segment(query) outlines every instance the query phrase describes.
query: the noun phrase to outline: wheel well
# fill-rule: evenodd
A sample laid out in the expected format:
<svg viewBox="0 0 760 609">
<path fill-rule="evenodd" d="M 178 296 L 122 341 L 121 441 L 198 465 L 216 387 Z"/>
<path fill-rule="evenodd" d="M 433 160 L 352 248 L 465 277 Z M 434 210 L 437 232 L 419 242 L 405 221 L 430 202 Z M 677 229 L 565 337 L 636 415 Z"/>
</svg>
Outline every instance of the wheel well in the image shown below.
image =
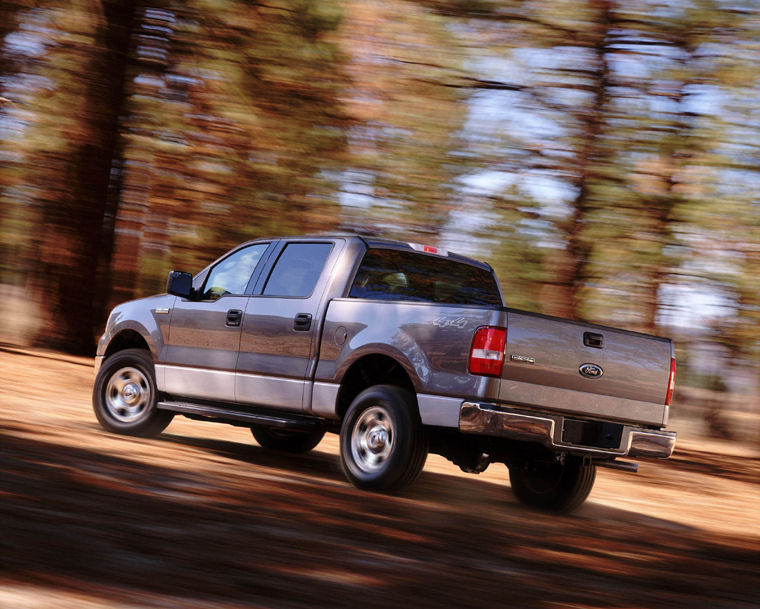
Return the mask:
<svg viewBox="0 0 760 609">
<path fill-rule="evenodd" d="M 357 395 L 370 386 L 381 384 L 395 385 L 408 390 L 414 395 L 417 393 L 409 376 L 405 370 L 397 361 L 390 357 L 378 354 L 365 356 L 353 363 L 343 378 L 337 399 L 337 414 L 342 418 Z"/>
<path fill-rule="evenodd" d="M 106 358 L 119 351 L 130 348 L 139 348 L 149 350 L 149 346 L 145 340 L 137 331 L 128 329 L 122 331 L 113 338 L 109 344 L 105 353 Z"/>
</svg>

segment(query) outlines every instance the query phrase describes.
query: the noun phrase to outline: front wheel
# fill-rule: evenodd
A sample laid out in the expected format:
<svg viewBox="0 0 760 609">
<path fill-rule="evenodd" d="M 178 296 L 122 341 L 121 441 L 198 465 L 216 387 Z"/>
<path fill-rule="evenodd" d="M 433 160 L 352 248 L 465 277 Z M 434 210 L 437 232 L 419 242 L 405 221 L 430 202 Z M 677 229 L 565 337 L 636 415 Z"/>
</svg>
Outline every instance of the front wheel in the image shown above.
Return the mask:
<svg viewBox="0 0 760 609">
<path fill-rule="evenodd" d="M 509 465 L 510 484 L 515 495 L 522 504 L 548 511 L 560 513 L 568 513 L 580 506 L 587 498 L 595 482 L 596 466 L 592 463 L 577 457 L 567 457 L 563 462 L 547 462 L 527 460 L 515 462 Z"/>
<path fill-rule="evenodd" d="M 389 491 L 403 489 L 414 481 L 424 466 L 428 450 L 427 438 L 418 415 L 414 398 L 410 392 L 397 386 L 379 385 L 366 389 L 354 399 L 343 421 L 340 434 L 340 451 L 342 467 L 348 479 L 359 488 Z"/>
<path fill-rule="evenodd" d="M 127 349 L 111 355 L 103 364 L 96 377 L 93 390 L 93 406 L 95 414 L 101 426 L 110 431 L 123 434 L 147 437 L 159 434 L 166 428 L 173 418 L 173 412 L 157 409 L 157 392 L 153 361 L 148 351 L 141 349 Z"/>
</svg>

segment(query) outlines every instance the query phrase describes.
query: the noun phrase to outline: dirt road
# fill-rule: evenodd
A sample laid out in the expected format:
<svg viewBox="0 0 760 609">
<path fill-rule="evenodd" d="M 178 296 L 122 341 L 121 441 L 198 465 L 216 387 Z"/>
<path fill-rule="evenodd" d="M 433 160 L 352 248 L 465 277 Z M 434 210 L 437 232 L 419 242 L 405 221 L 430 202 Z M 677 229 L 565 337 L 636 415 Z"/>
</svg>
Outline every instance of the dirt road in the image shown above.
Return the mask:
<svg viewBox="0 0 760 609">
<path fill-rule="evenodd" d="M 505 467 L 493 466 L 482 476 L 466 475 L 440 458 L 431 457 L 417 484 L 403 497 L 377 495 L 353 489 L 340 474 L 334 435 L 326 438 L 312 454 L 296 457 L 268 452 L 257 446 L 247 430 L 177 418 L 160 438 L 147 440 L 108 435 L 97 426 L 90 408 L 91 361 L 48 353 L 2 350 L 0 356 L 0 609 L 176 608 L 448 607 L 627 608 L 747 609 L 760 607 L 760 457 L 748 447 L 709 443 L 683 433 L 674 459 L 660 463 L 643 463 L 638 475 L 600 469 L 591 498 L 575 515 L 556 517 L 520 508 L 509 492 Z"/>
</svg>

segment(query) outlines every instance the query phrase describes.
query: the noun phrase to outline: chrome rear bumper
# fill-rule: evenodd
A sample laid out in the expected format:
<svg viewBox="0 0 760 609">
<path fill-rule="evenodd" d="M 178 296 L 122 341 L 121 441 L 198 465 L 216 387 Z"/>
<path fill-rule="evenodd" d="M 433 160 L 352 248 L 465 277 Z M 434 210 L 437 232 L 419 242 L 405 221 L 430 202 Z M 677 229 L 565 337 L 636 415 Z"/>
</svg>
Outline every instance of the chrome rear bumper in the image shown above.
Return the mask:
<svg viewBox="0 0 760 609">
<path fill-rule="evenodd" d="M 676 433 L 646 429 L 628 425 L 622 425 L 621 441 L 617 447 L 605 448 L 594 446 L 588 446 L 562 441 L 565 416 L 545 414 L 532 414 L 494 404 L 485 403 L 463 402 L 460 409 L 459 428 L 460 432 L 500 437 L 529 442 L 540 443 L 550 448 L 580 454 L 604 457 L 624 457 L 668 458 L 672 455 L 676 440 Z"/>
</svg>

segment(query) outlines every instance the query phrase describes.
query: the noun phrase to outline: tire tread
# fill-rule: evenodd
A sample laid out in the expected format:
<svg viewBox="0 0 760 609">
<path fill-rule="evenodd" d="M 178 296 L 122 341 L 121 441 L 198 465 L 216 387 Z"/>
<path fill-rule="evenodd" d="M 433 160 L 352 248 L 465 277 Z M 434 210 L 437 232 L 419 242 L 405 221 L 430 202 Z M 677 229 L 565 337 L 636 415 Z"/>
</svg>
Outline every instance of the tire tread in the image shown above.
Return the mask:
<svg viewBox="0 0 760 609">
<path fill-rule="evenodd" d="M 527 482 L 528 475 L 523 468 L 523 463 L 513 463 L 509 468 L 512 491 L 520 502 L 531 507 L 557 513 L 569 513 L 575 510 L 587 499 L 594 485 L 596 474 L 596 466 L 592 463 L 587 463 L 579 458 L 570 458 L 565 463 L 561 478 L 556 488 L 546 492 L 539 493 L 532 490 Z"/>
<path fill-rule="evenodd" d="M 252 435 L 259 445 L 268 450 L 274 450 L 296 454 L 303 454 L 315 448 L 323 438 L 325 431 L 321 429 L 312 431 L 304 431 L 290 432 L 289 434 L 275 435 L 271 433 L 271 428 L 263 425 L 252 425 L 251 428 Z"/>
</svg>

